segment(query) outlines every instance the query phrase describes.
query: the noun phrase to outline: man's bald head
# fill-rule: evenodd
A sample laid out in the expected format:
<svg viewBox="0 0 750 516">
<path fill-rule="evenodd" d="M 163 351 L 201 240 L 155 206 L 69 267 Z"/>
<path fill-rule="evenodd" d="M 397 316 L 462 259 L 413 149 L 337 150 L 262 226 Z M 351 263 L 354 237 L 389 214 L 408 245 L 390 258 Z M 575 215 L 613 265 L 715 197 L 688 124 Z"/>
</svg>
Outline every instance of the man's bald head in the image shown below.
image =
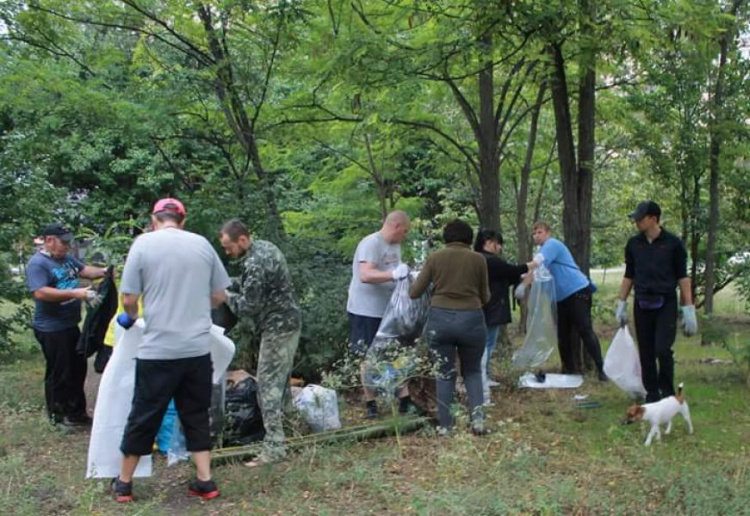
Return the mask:
<svg viewBox="0 0 750 516">
<path fill-rule="evenodd" d="M 406 212 L 399 210 L 394 210 L 387 215 L 381 230 L 385 240 L 390 243 L 399 243 L 404 240 L 410 229 L 410 220 Z"/>
</svg>

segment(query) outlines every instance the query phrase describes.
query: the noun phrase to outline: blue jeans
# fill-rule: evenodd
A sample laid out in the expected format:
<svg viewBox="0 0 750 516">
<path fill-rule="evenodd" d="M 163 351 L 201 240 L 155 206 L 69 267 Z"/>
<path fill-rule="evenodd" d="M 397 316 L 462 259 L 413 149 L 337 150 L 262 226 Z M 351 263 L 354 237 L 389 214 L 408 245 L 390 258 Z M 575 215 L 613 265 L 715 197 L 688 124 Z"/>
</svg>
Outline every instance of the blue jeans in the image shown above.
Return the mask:
<svg viewBox="0 0 750 516">
<path fill-rule="evenodd" d="M 431 307 L 429 311 L 425 329 L 425 334 L 431 351 L 439 362 L 439 374 L 436 383 L 436 394 L 438 405 L 438 421 L 440 426 L 447 429 L 452 428 L 453 422 L 450 410 L 454 397 L 457 373 L 456 368 L 456 352 L 460 358 L 462 373 L 469 401 L 473 423 L 482 423 L 482 383 L 481 360 L 484 353 L 487 334 L 482 310 L 453 310 Z"/>
<path fill-rule="evenodd" d="M 488 383 L 489 379 L 489 367 L 492 354 L 495 347 L 500 327 L 499 325 L 487 326 L 487 335 L 484 353 L 482 357 L 481 367 L 482 377 L 483 397 L 483 401 L 485 404 L 490 402 L 490 391 Z"/>
</svg>

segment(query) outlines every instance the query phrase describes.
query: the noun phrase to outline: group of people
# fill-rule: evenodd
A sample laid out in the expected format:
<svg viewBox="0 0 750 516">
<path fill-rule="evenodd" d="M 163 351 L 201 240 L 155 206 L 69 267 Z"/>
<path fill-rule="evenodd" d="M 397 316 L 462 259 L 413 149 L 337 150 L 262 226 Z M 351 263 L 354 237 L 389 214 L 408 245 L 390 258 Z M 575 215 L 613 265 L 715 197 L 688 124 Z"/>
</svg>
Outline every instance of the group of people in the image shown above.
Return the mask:
<svg viewBox="0 0 750 516">
<path fill-rule="evenodd" d="M 132 477 L 141 456 L 149 454 L 169 402 L 174 400 L 196 468 L 196 478 L 189 484 L 189 492 L 208 500 L 220 494 L 211 476 L 209 418 L 212 367 L 208 347 L 212 308 L 225 302 L 247 332 L 260 340 L 257 377 L 265 434 L 263 451 L 247 467 L 276 462 L 285 456 L 282 414 L 302 322 L 284 254 L 272 243 L 254 239 L 240 220 L 228 220 L 219 231 L 219 241 L 226 254 L 239 267 L 240 275 L 231 279 L 216 252 L 206 238 L 184 230 L 187 213 L 179 199 L 158 200 L 151 213 L 151 230 L 136 239 L 127 256 L 120 286 L 124 310 L 116 322 L 127 331 L 142 313 L 145 329 L 137 354 L 134 398 L 120 447 L 123 457 L 120 475 L 111 482 L 117 501 L 133 501 Z M 560 351 L 564 372 L 572 368 L 567 328 L 575 326 L 604 381 L 600 346 L 591 323 L 591 284 L 578 268 L 564 244 L 551 237 L 550 226 L 537 222 L 532 236 L 541 249 L 528 264 L 513 265 L 500 258 L 503 240 L 499 231 L 481 230 L 475 239 L 469 224 L 456 219 L 443 229 L 444 248 L 429 255 L 408 293 L 414 299 L 433 286 L 424 335 L 440 366 L 436 386 L 439 427 L 447 433 L 454 424 L 451 412 L 457 376 L 456 359 L 458 355 L 470 407 L 471 432 L 485 435 L 483 406 L 490 401 L 488 367 L 498 334 L 510 320 L 509 286 L 517 283 L 516 297 L 523 297 L 533 270 L 543 264 L 555 277 L 558 296 Z M 43 229 L 44 247 L 29 260 L 26 283 L 35 300 L 34 332 L 45 356 L 45 399 L 50 422 L 65 428 L 90 423 L 83 388 L 86 375 L 86 359 L 76 352 L 82 301 L 96 302 L 95 289 L 79 286 L 79 278 L 96 279 L 108 274 L 106 269 L 85 265 L 68 253 L 74 234 L 61 224 L 52 224 Z M 659 225 L 661 210 L 654 201 L 646 201 L 631 214 L 640 232 L 626 245 L 626 265 L 616 317 L 621 324 L 627 323 L 627 296 L 635 286 L 635 321 L 648 402 L 674 394 L 672 348 L 676 334 L 677 306 L 675 287 L 680 285 L 686 334 L 697 331 L 686 268 L 686 252 L 680 240 Z M 396 282 L 405 280 L 411 271 L 401 260 L 400 245 L 411 228 L 408 214 L 396 210 L 387 216 L 380 230 L 361 240 L 354 254 L 347 306 L 350 327 L 350 350 L 364 354 L 373 341 Z M 367 418 L 379 416 L 374 393 L 365 388 Z M 407 387 L 398 391 L 400 412 L 414 409 Z"/>
<path fill-rule="evenodd" d="M 151 213 L 151 230 L 139 236 L 130 248 L 122 274 L 120 288 L 124 310 L 115 321 L 127 332 L 142 313 L 145 329 L 137 353 L 133 402 L 120 446 L 123 457 L 120 474 L 111 482 L 115 498 L 120 502 L 133 501 L 133 476 L 141 456 L 149 454 L 169 403 L 173 399 L 185 434 L 186 446 L 196 466 L 196 477 L 189 485 L 189 493 L 208 500 L 220 494 L 211 475 L 209 413 L 211 400 L 212 366 L 209 351 L 212 308 L 225 303 L 247 331 L 261 340 L 257 376 L 259 398 L 265 429 L 263 450 L 248 466 L 256 466 L 279 460 L 285 455 L 282 415 L 289 377 L 300 334 L 300 315 L 286 261 L 280 250 L 270 242 L 252 239 L 245 225 L 237 219 L 226 222 L 219 231 L 219 243 L 241 271 L 238 277 L 231 279 L 212 245 L 202 236 L 184 230 L 187 213 L 180 200 L 169 198 L 156 202 Z M 33 327 L 46 359 L 45 388 L 48 415 L 52 424 L 63 428 L 92 423 L 86 412 L 84 388 L 87 359 L 76 353 L 82 300 L 95 301 L 97 294 L 92 287 L 79 287 L 79 278 L 95 279 L 103 277 L 107 270 L 88 266 L 71 256 L 69 249 L 74 234 L 58 223 L 43 229 L 44 247 L 32 257 L 27 268 L 27 285 L 36 302 Z"/>
<path fill-rule="evenodd" d="M 448 433 L 454 424 L 451 408 L 453 404 L 459 363 L 469 404 L 471 431 L 477 435 L 485 434 L 483 406 L 491 405 L 489 363 L 499 335 L 511 320 L 510 285 L 517 285 L 514 296 L 523 300 L 534 276 L 531 272 L 541 265 L 548 270 L 555 282 L 558 348 L 564 375 L 577 372 L 572 329 L 576 330 L 596 368 L 598 380 L 607 382 L 600 343 L 593 327 L 591 314 L 594 285 L 580 269 L 565 244 L 552 236 L 551 226 L 543 222 L 534 223 L 532 236 L 539 249 L 530 262 L 518 265 L 508 263 L 500 255 L 504 241 L 499 231 L 483 229 L 478 232 L 472 251 L 473 230 L 467 223 L 455 219 L 442 230 L 445 247 L 429 255 L 410 289 L 410 296 L 416 300 L 432 285 L 428 316 L 423 335 L 439 365 L 436 383 L 439 429 Z M 631 288 L 635 286 L 635 323 L 647 403 L 674 394 L 674 365 L 672 348 L 676 337 L 678 303 L 675 289 L 679 284 L 685 335 L 692 335 L 698 330 L 687 269 L 687 254 L 680 239 L 660 226 L 661 208 L 653 201 L 644 201 L 629 216 L 640 232 L 628 241 L 625 250 L 625 268 L 616 315 L 618 325 L 627 324 L 627 301 Z M 360 241 L 354 256 L 347 308 L 350 324 L 350 346 L 362 354 L 373 341 L 395 283 L 406 278 L 410 270 L 401 262 L 399 245 L 409 231 L 409 218 L 404 212 L 394 211 L 386 219 L 381 229 Z M 365 387 L 367 417 L 377 417 L 377 407 L 373 394 Z M 400 409 L 403 413 L 410 402 L 407 389 L 399 391 Z"/>
</svg>

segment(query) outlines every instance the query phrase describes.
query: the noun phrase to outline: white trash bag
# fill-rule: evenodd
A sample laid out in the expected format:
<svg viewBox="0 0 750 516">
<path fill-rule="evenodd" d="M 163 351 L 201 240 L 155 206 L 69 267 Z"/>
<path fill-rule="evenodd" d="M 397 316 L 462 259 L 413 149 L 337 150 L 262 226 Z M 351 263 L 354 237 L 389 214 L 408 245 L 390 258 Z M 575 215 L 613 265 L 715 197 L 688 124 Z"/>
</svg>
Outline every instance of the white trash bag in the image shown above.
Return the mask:
<svg viewBox="0 0 750 516">
<path fill-rule="evenodd" d="M 642 382 L 640 358 L 633 339 L 629 332 L 628 327 L 624 326 L 618 330 L 610 346 L 604 359 L 604 372 L 615 384 L 633 398 L 645 397 L 646 391 Z"/>
<path fill-rule="evenodd" d="M 528 304 L 527 330 L 523 345 L 513 354 L 512 363 L 515 368 L 522 369 L 532 369 L 542 366 L 549 358 L 557 347 L 557 319 L 555 285 L 553 277 L 545 266 L 541 265 L 534 271 L 534 280 L 530 290 Z"/>
<path fill-rule="evenodd" d="M 119 448 L 132 404 L 135 384 L 135 368 L 137 351 L 145 329 L 144 319 L 139 318 L 129 330 L 123 331 L 116 325 L 116 344 L 109 362 L 101 378 L 94 413 L 87 462 L 86 478 L 111 478 L 119 475 L 122 459 L 122 454 Z M 213 383 L 221 382 L 226 369 L 235 352 L 235 344 L 225 336 L 223 328 L 213 325 L 210 332 L 210 342 L 209 346 L 213 368 Z M 152 475 L 152 465 L 151 454 L 142 457 L 134 473 L 134 477 L 147 477 Z"/>
<path fill-rule="evenodd" d="M 316 433 L 331 430 L 335 430 L 341 428 L 339 417 L 337 394 L 335 390 L 325 388 L 318 385 L 311 384 L 304 387 L 294 398 L 293 403 L 310 427 L 312 431 Z"/>
</svg>

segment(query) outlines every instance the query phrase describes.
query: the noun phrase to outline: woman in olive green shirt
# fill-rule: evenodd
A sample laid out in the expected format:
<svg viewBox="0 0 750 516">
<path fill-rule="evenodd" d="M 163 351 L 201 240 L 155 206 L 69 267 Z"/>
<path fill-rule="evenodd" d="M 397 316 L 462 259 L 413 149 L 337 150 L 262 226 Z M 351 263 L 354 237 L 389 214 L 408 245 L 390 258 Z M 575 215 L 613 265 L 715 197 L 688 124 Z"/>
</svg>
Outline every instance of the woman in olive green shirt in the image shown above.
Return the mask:
<svg viewBox="0 0 750 516">
<path fill-rule="evenodd" d="M 478 435 L 485 434 L 482 407 L 483 401 L 481 363 L 486 337 L 486 329 L 482 307 L 490 298 L 486 258 L 470 249 L 474 231 L 466 222 L 456 220 L 447 224 L 443 232 L 446 247 L 428 256 L 424 267 L 410 289 L 410 297 L 417 298 L 432 284 L 433 290 L 425 333 L 430 348 L 439 361 L 439 374 L 436 384 L 438 407 L 438 421 L 441 428 L 448 430 L 454 425 L 450 410 L 454 397 L 457 372 L 455 358 L 458 353 L 471 411 L 472 432 Z"/>
</svg>

